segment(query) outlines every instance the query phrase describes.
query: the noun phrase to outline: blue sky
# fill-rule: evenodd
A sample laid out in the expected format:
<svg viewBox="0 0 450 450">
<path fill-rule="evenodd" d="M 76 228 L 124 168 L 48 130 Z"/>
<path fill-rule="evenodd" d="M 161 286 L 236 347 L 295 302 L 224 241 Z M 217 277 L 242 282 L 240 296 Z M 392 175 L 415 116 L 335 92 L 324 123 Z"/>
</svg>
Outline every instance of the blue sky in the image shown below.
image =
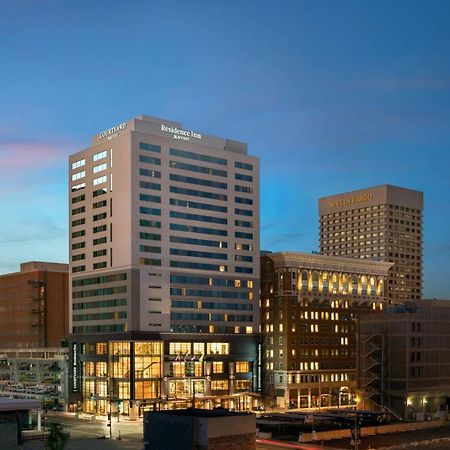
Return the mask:
<svg viewBox="0 0 450 450">
<path fill-rule="evenodd" d="M 450 1 L 280 1 L 171 1 L 42 1 L 21 0 L 3 3 L 0 18 L 0 198 L 0 274 L 17 270 L 20 262 L 28 260 L 67 261 L 67 155 L 88 146 L 94 134 L 141 113 L 181 121 L 186 128 L 248 142 L 250 153 L 261 157 L 262 249 L 314 251 L 318 246 L 317 198 L 330 194 L 388 183 L 421 190 L 425 193 L 424 229 L 425 297 L 450 298 L 450 233 L 449 178 L 450 152 Z"/>
</svg>

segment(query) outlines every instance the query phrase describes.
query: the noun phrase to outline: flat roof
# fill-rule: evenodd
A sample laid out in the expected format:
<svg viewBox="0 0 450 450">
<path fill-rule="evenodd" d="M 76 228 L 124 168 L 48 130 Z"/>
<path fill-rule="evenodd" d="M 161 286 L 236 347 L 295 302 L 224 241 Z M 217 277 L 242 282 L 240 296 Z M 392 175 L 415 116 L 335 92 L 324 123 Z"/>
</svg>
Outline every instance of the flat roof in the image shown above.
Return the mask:
<svg viewBox="0 0 450 450">
<path fill-rule="evenodd" d="M 148 411 L 149 414 L 176 416 L 199 417 L 219 417 L 242 416 L 246 416 L 253 413 L 230 411 L 226 409 L 222 408 L 218 408 L 211 410 L 189 408 L 185 409 L 176 410 L 154 411 Z"/>
<path fill-rule="evenodd" d="M 21 410 L 37 409 L 41 409 L 42 407 L 41 401 L 24 399 L 18 399 L 7 397 L 0 397 L 0 412 L 14 411 Z"/>
</svg>

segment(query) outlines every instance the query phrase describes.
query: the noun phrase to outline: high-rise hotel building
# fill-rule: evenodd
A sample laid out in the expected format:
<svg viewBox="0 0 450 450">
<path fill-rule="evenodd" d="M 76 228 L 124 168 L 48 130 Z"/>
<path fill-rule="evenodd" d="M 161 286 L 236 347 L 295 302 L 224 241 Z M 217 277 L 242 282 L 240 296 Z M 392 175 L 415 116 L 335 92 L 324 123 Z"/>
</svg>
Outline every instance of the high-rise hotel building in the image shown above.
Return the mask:
<svg viewBox="0 0 450 450">
<path fill-rule="evenodd" d="M 320 231 L 320 254 L 327 255 L 366 258 L 395 263 L 390 270 L 387 282 L 387 294 L 390 302 L 397 303 L 406 300 L 416 300 L 421 298 L 423 286 L 422 279 L 422 226 L 423 192 L 387 185 L 382 185 L 371 188 L 333 195 L 319 199 Z"/>
<path fill-rule="evenodd" d="M 228 394 L 239 392 L 236 372 L 247 372 L 251 380 L 256 349 L 249 355 L 240 354 L 241 361 L 231 361 L 233 352 L 246 348 L 239 339 L 254 336 L 259 326 L 259 160 L 247 153 L 246 143 L 209 136 L 182 128 L 180 123 L 140 116 L 94 136 L 91 147 L 70 156 L 70 201 L 71 330 L 81 364 L 89 359 L 85 353 L 104 354 L 104 359 L 99 370 L 93 360 L 88 369 L 77 367 L 75 371 L 82 384 L 91 376 L 109 377 L 121 369 L 115 366 L 115 356 L 123 353 L 129 366 L 151 348 L 151 358 L 116 377 L 119 388 L 118 399 L 147 400 L 161 396 L 181 399 L 185 390 L 214 395 L 208 361 L 231 383 L 215 384 Z M 105 399 L 105 383 L 98 388 L 94 384 L 84 387 L 83 402 L 88 394 L 92 400 Z M 176 357 L 176 363 L 197 361 L 195 368 L 172 368 Z M 203 381 L 199 386 L 186 386 L 186 376 Z M 136 385 L 138 378 L 157 383 L 148 388 Z M 119 339 L 129 339 L 124 345 L 110 344 Z M 184 383 L 176 383 L 174 369 Z M 241 383 L 240 387 L 251 388 L 251 383 Z M 219 361 L 218 355 L 225 355 L 227 361 Z"/>
</svg>

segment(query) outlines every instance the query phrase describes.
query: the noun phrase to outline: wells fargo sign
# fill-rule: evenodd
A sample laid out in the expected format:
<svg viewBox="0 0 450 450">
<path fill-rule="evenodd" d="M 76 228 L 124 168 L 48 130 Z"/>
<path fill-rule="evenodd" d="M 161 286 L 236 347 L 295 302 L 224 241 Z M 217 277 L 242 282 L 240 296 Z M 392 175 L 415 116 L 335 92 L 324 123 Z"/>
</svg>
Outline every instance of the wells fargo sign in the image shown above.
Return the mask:
<svg viewBox="0 0 450 450">
<path fill-rule="evenodd" d="M 333 207 L 344 206 L 354 204 L 362 203 L 371 200 L 374 196 L 370 193 L 366 194 L 361 194 L 353 196 L 347 197 L 337 200 L 333 200 L 329 203 Z"/>
</svg>

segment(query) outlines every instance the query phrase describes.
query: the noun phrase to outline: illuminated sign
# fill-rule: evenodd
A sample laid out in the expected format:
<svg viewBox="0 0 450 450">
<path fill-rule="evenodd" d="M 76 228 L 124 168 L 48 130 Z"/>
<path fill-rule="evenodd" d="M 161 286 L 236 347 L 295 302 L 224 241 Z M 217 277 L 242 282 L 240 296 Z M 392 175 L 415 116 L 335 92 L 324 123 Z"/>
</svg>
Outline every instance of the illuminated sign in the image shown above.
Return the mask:
<svg viewBox="0 0 450 450">
<path fill-rule="evenodd" d="M 330 204 L 332 207 L 343 206 L 360 203 L 368 201 L 372 199 L 373 195 L 371 193 L 367 194 L 361 194 L 356 196 L 348 197 L 342 199 L 336 200 L 331 201 Z"/>
<path fill-rule="evenodd" d="M 256 382 L 257 387 L 257 391 L 260 392 L 262 391 L 262 347 L 261 343 L 258 344 L 257 361 L 257 384 Z"/>
<path fill-rule="evenodd" d="M 99 134 L 99 138 L 102 139 L 106 137 L 108 137 L 108 139 L 110 139 L 118 134 L 118 132 L 124 130 L 127 126 L 127 122 L 120 124 L 109 129 Z"/>
<path fill-rule="evenodd" d="M 161 125 L 161 131 L 167 132 L 172 134 L 172 139 L 174 139 L 188 141 L 192 138 L 198 139 L 202 139 L 202 135 L 199 133 L 192 131 L 185 130 L 177 128 L 178 127 L 169 126 L 162 124 Z"/>
<path fill-rule="evenodd" d="M 72 375 L 73 379 L 72 386 L 72 390 L 74 393 L 78 392 L 78 371 L 77 350 L 77 343 L 73 343 L 72 346 Z"/>
</svg>

